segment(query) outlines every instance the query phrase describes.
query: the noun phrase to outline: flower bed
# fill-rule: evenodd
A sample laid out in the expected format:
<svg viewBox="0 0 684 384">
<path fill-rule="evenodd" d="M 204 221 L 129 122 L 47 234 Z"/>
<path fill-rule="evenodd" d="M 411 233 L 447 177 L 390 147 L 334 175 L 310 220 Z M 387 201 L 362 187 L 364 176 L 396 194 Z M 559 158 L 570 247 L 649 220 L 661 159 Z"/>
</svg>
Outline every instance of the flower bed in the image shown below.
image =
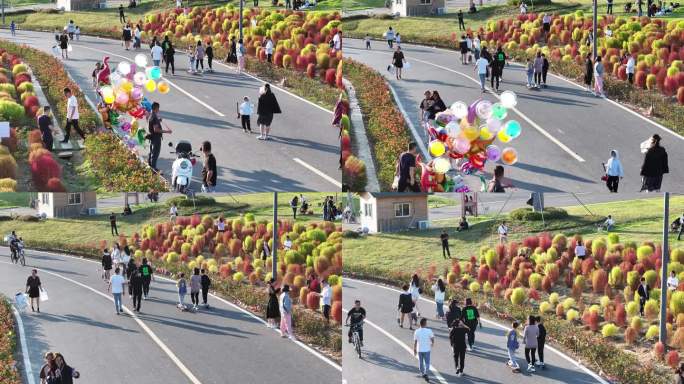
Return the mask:
<svg viewBox="0 0 684 384">
<path fill-rule="evenodd" d="M 354 84 L 366 127 L 366 132 L 376 164 L 376 168 L 381 190 L 389 190 L 393 181 L 398 155 L 407 149 L 408 145 L 412 140 L 402 114 L 398 110 L 392 95 L 383 76 L 369 67 L 349 59 L 344 59 L 345 77 Z M 357 167 L 360 160 L 350 156 L 345 163 L 345 168 L 350 159 L 355 159 L 349 168 Z"/>
<path fill-rule="evenodd" d="M 29 151 L 28 162 L 32 177 L 33 185 L 36 191 L 55 192 L 67 192 L 61 180 L 62 172 L 62 168 L 54 157 L 52 152 L 44 148 L 40 130 L 34 129 L 29 132 L 28 137 Z"/>
<path fill-rule="evenodd" d="M 144 191 L 167 191 L 168 187 L 165 181 L 138 158 L 136 154 L 130 151 L 116 135 L 109 131 L 103 131 L 86 136 L 85 144 L 85 161 L 84 168 L 86 173 L 98 180 L 102 190 L 108 191 L 127 192 Z"/>
<path fill-rule="evenodd" d="M 602 371 L 612 379 L 621 382 L 669 383 L 666 365 L 674 366 L 679 364 L 679 351 L 684 351 L 684 283 L 673 293 L 667 294 L 667 346 L 675 350 L 666 356 L 662 353 L 663 346 L 657 344 L 660 291 L 658 271 L 662 262 L 661 247 L 651 242 L 640 244 L 621 240 L 616 233 L 586 241 L 577 235 L 570 237 L 543 233 L 506 246 L 482 247 L 478 255 L 463 263 L 454 260 L 452 267 L 440 272 L 433 267 L 419 273 L 428 281 L 440 274 L 449 287 L 449 293 L 459 298 L 473 297 L 480 302 L 480 308 L 502 320 L 523 319 L 532 314 L 543 315 L 551 339 L 587 362 L 597 371 Z M 643 317 L 639 315 L 639 303 L 635 292 L 642 275 L 651 287 L 651 299 L 646 303 Z M 684 249 L 673 249 L 668 269 L 674 271 L 684 280 Z M 411 272 L 395 271 L 385 276 L 378 276 L 394 283 L 409 280 Z M 574 257 L 574 249 L 577 242 L 583 242 L 588 250 L 584 262 Z M 638 359 L 631 349 L 643 357 Z"/>
<path fill-rule="evenodd" d="M 3 384 L 19 384 L 22 382 L 19 374 L 16 369 L 16 363 L 14 359 L 14 355 L 16 346 L 16 339 L 14 322 L 14 318 L 12 312 L 12 308 L 6 297 L 0 295 L 0 376 Z"/>
<path fill-rule="evenodd" d="M 352 154 L 352 148 L 350 130 L 350 118 L 347 114 L 343 115 L 341 120 L 342 132 L 340 142 L 341 157 L 343 164 L 343 179 L 342 177 L 343 190 L 354 191 L 365 191 L 367 182 L 366 165 L 357 157 Z"/>
</svg>

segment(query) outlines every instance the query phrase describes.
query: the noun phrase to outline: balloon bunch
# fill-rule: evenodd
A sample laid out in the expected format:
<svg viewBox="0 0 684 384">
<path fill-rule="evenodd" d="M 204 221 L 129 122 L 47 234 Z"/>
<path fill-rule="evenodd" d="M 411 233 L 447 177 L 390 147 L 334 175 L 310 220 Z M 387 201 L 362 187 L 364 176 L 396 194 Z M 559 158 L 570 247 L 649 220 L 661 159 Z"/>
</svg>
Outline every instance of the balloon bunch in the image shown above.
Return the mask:
<svg viewBox="0 0 684 384">
<path fill-rule="evenodd" d="M 481 180 L 484 181 L 481 171 L 487 161 L 495 162 L 500 160 L 503 164 L 510 165 L 515 164 L 518 159 L 517 151 L 511 147 L 502 148 L 493 142 L 497 140 L 503 144 L 507 144 L 522 134 L 521 124 L 515 120 L 505 121 L 509 110 L 517 105 L 517 95 L 511 91 L 503 91 L 500 97 L 500 102 L 494 103 L 480 99 L 469 105 L 459 101 L 455 102 L 445 111 L 438 113 L 433 120 L 429 121 L 426 127 L 430 137 L 428 148 L 430 154 L 433 158 L 428 162 L 422 164 L 421 188 L 425 191 L 469 192 L 468 187 L 463 184 L 461 177 L 452 178 L 445 174 L 452 169 L 465 175 L 479 175 Z"/>
<path fill-rule="evenodd" d="M 97 91 L 101 101 L 99 110 L 106 127 L 111 129 L 121 137 L 130 149 L 134 149 L 139 145 L 143 145 L 145 140 L 146 132 L 139 122 L 151 111 L 152 104 L 144 95 L 144 91 L 151 92 L 158 91 L 161 95 L 170 92 L 170 84 L 162 78 L 161 68 L 157 66 L 148 66 L 147 56 L 143 54 L 137 54 L 133 64 L 126 61 L 119 62 L 115 71 L 111 71 L 109 64 L 109 58 L 105 57 L 103 61 L 104 65 L 97 75 L 98 83 Z"/>
</svg>

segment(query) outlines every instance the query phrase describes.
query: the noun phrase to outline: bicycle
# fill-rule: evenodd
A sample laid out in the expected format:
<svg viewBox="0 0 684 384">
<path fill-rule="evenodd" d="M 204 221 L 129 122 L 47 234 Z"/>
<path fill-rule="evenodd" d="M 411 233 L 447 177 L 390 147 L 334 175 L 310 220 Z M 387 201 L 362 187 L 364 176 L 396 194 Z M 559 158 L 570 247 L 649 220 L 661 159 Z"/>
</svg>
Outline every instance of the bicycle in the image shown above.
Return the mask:
<svg viewBox="0 0 684 384">
<path fill-rule="evenodd" d="M 350 325 L 352 334 L 352 343 L 359 358 L 362 358 L 361 340 L 360 337 L 359 330 L 361 330 L 364 322 L 361 322 Z"/>
<path fill-rule="evenodd" d="M 25 254 L 23 246 L 18 244 L 15 249 L 11 256 L 12 262 L 16 264 L 21 263 L 22 266 L 25 266 Z"/>
</svg>

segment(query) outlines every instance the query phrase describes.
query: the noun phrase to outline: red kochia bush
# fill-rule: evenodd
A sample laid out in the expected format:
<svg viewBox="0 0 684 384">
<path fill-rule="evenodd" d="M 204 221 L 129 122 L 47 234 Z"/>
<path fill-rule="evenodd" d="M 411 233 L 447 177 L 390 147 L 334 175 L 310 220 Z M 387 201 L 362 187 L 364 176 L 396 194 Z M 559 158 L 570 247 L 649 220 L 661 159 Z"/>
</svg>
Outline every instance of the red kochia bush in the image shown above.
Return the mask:
<svg viewBox="0 0 684 384">
<path fill-rule="evenodd" d="M 46 186 L 46 190 L 50 192 L 66 192 L 66 188 L 64 186 L 62 182 L 59 178 L 50 178 L 47 183 Z"/>
<path fill-rule="evenodd" d="M 341 323 L 342 319 L 342 302 L 340 301 L 335 301 L 332 303 L 331 310 L 331 315 L 334 320 L 338 323 Z"/>
<path fill-rule="evenodd" d="M 45 154 L 40 156 L 33 161 L 31 165 L 31 170 L 35 186 L 41 188 L 46 186 L 48 181 L 53 178 L 61 178 L 61 168 L 57 161 L 53 158 L 51 154 Z"/>
<path fill-rule="evenodd" d="M 320 309 L 318 308 L 320 307 L 319 300 L 320 302 L 319 297 L 317 293 L 313 292 L 309 292 L 307 296 L 306 297 L 306 304 L 307 308 L 314 310 Z"/>
</svg>

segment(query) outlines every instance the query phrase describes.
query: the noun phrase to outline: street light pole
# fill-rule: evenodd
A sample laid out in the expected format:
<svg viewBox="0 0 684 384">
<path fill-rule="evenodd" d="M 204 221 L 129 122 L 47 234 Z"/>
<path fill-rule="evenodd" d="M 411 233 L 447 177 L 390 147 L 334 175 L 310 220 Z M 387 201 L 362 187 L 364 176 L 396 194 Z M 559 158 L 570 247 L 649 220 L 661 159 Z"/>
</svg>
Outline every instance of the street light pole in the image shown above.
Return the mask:
<svg viewBox="0 0 684 384">
<path fill-rule="evenodd" d="M 661 282 L 660 305 L 660 324 L 659 341 L 666 345 L 667 334 L 666 327 L 667 291 L 668 291 L 667 282 L 667 272 L 669 260 L 668 233 L 669 229 L 668 225 L 669 221 L 669 192 L 664 192 L 664 199 L 663 229 L 662 248 Z"/>
<path fill-rule="evenodd" d="M 599 0 L 593 0 L 593 20 L 592 35 L 593 33 L 592 43 L 593 47 L 592 48 L 592 58 L 595 60 L 597 56 L 597 40 L 598 36 L 597 29 L 597 1 Z"/>
<path fill-rule="evenodd" d="M 240 0 L 239 9 L 240 14 L 239 17 L 239 40 L 242 40 L 243 38 L 243 6 L 244 0 Z"/>
<path fill-rule="evenodd" d="M 272 249 L 272 278 L 277 281 L 277 259 L 278 237 L 278 216 L 277 218 L 278 201 L 277 192 L 273 192 L 273 235 L 272 240 L 273 238 Z"/>
</svg>

